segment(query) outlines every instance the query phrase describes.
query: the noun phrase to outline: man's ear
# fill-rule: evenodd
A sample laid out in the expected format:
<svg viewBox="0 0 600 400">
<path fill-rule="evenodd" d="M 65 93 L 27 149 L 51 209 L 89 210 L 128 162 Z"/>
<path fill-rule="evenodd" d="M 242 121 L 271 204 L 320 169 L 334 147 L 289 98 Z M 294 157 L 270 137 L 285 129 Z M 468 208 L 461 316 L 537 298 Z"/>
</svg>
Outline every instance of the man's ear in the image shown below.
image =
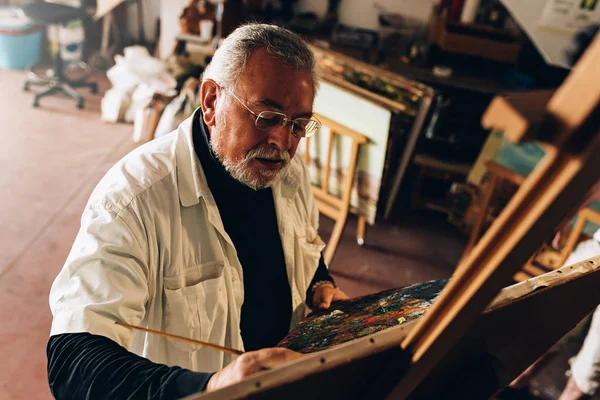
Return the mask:
<svg viewBox="0 0 600 400">
<path fill-rule="evenodd" d="M 202 81 L 200 92 L 201 94 L 201 105 L 203 116 L 204 121 L 209 128 L 215 125 L 216 119 L 217 96 L 219 87 L 217 83 L 211 79 L 206 79 Z"/>
</svg>

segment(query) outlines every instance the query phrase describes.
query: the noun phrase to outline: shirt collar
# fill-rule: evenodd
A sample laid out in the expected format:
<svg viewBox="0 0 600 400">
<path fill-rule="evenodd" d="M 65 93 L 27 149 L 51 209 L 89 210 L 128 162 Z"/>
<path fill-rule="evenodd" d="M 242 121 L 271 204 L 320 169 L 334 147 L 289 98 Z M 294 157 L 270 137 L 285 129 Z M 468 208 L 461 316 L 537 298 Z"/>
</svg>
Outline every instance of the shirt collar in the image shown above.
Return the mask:
<svg viewBox="0 0 600 400">
<path fill-rule="evenodd" d="M 192 116 L 183 121 L 178 128 L 176 150 L 176 170 L 179 196 L 182 206 L 187 207 L 193 206 L 198 204 L 200 198 L 205 196 L 209 191 L 204 172 L 196 155 L 193 142 L 192 129 L 193 119 L 195 115 L 199 110 L 198 108 Z"/>
</svg>

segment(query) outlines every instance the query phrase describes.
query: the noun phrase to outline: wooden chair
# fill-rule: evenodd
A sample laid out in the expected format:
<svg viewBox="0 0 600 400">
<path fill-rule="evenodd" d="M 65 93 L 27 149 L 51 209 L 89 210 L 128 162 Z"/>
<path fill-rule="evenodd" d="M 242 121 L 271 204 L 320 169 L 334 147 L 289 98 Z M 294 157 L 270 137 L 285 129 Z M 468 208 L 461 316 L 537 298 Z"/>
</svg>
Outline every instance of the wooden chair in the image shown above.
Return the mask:
<svg viewBox="0 0 600 400">
<path fill-rule="evenodd" d="M 513 277 L 515 281 L 520 282 L 545 273 L 561 268 L 579 241 L 584 227 L 587 221 L 600 225 L 600 213 L 588 208 L 579 211 L 577 222 L 569 234 L 564 246 L 559 251 L 545 243 Z M 470 235 L 469 241 L 462 256 L 461 260 L 465 258 L 476 244 L 483 233 L 482 230 L 486 222 L 489 218 L 489 209 L 495 198 L 498 185 L 503 181 L 508 181 L 518 186 L 522 184 L 526 178 L 507 168 L 493 161 L 487 163 L 488 170 L 491 175 L 490 182 L 483 196 L 480 210 Z"/>
<path fill-rule="evenodd" d="M 490 175 L 490 180 L 486 189 L 482 197 L 480 209 L 470 234 L 469 240 L 462 255 L 461 260 L 465 258 L 475 245 L 483 234 L 482 230 L 486 222 L 489 218 L 489 209 L 495 198 L 497 193 L 496 189 L 502 181 L 508 181 L 518 186 L 522 184 L 525 179 L 525 177 L 493 161 L 487 162 L 487 168 Z"/>
<path fill-rule="evenodd" d="M 334 256 L 346 222 L 350 206 L 351 193 L 356 173 L 359 145 L 367 143 L 368 139 L 364 136 L 340 124 L 321 115 L 316 115 L 322 124 L 330 129 L 328 140 L 325 163 L 322 169 L 321 187 L 313 185 L 313 191 L 319 212 L 334 220 L 335 224 L 324 254 L 325 263 L 330 264 Z M 341 198 L 330 193 L 331 160 L 336 136 L 348 138 L 352 141 L 348 167 L 343 180 L 341 190 Z M 359 215 L 357 235 L 358 244 L 363 244 L 366 226 L 366 220 L 364 216 Z M 310 158 L 310 139 L 306 138 L 305 145 L 304 159 L 308 166 Z"/>
<path fill-rule="evenodd" d="M 600 213 L 589 208 L 585 208 L 578 212 L 578 219 L 570 232 L 564 245 L 559 251 L 548 245 L 544 244 L 540 250 L 534 254 L 521 270 L 514 275 L 513 280 L 520 282 L 535 277 L 562 267 L 571 253 L 579 242 L 584 228 L 588 221 L 600 226 Z"/>
<path fill-rule="evenodd" d="M 515 139 L 515 142 L 532 138 L 539 127 L 542 126 L 548 115 L 547 106 L 555 91 L 550 89 L 495 97 L 482 117 L 482 126 L 487 129 L 496 129 Z M 461 258 L 461 263 L 477 243 L 483 234 L 482 229 L 488 219 L 488 208 L 493 202 L 498 184 L 505 180 L 509 181 L 519 186 L 525 181 L 525 177 L 491 160 L 486 166 L 492 177 L 487 190 L 483 195 L 480 212 L 471 232 L 468 243 Z"/>
</svg>

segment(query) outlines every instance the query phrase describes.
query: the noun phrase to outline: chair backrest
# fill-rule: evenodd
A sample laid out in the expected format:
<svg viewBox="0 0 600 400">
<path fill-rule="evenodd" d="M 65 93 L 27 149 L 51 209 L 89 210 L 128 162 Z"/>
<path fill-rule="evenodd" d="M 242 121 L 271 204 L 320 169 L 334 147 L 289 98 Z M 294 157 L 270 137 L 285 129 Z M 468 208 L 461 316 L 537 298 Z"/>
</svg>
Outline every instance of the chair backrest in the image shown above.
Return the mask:
<svg viewBox="0 0 600 400">
<path fill-rule="evenodd" d="M 367 143 L 368 139 L 363 135 L 352 130 L 330 119 L 320 115 L 316 117 L 322 122 L 323 126 L 329 128 L 325 162 L 321 170 L 321 187 L 314 187 L 314 192 L 316 197 L 321 200 L 332 204 L 333 206 L 342 207 L 344 202 L 349 208 L 350 195 L 356 173 L 359 145 Z M 332 156 L 335 145 L 336 136 L 349 138 L 351 141 L 351 148 L 349 156 L 348 168 L 345 174 L 342 186 L 342 196 L 338 197 L 330 193 L 330 188 L 332 168 Z M 310 160 L 310 147 L 311 139 L 307 138 L 305 141 L 304 162 L 308 164 Z"/>
<path fill-rule="evenodd" d="M 328 217 L 335 220 L 336 224 L 329 241 L 324 256 L 326 263 L 331 263 L 348 215 L 352 190 L 356 173 L 359 148 L 360 144 L 366 144 L 368 140 L 365 136 L 321 115 L 316 115 L 323 125 L 329 129 L 325 158 L 325 162 L 321 169 L 321 187 L 313 185 L 313 192 L 319 211 Z M 348 166 L 345 172 L 341 187 L 341 197 L 331 193 L 332 156 L 337 137 L 340 138 L 344 137 L 350 139 L 351 143 Z M 305 142 L 304 161 L 309 166 L 310 158 L 310 148 L 311 138 L 306 138 Z M 319 133 L 325 132 L 322 129 Z M 342 149 L 341 145 L 337 148 Z"/>
<path fill-rule="evenodd" d="M 555 250 L 551 246 L 544 244 L 517 273 L 512 277 L 515 281 L 520 282 L 546 273 L 562 267 L 565 263 L 581 239 L 584 228 L 587 222 L 591 222 L 596 225 L 600 225 L 600 212 L 594 210 L 590 208 L 584 208 L 579 211 L 577 215 L 578 217 L 576 222 L 572 228 L 563 247 L 559 250 Z"/>
</svg>

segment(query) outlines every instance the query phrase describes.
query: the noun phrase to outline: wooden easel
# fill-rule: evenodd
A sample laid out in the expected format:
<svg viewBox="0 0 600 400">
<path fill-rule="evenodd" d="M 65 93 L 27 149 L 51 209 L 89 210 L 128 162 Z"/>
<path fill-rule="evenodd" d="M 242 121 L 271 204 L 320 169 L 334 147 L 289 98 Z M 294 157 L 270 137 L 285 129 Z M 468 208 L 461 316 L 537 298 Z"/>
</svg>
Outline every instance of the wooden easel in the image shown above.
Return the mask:
<svg viewBox="0 0 600 400">
<path fill-rule="evenodd" d="M 512 132 L 505 130 L 505 137 L 514 142 L 520 142 L 526 136 L 535 136 L 542 141 L 547 154 L 540 164 L 524 182 L 513 198 L 473 250 L 459 266 L 450 283 L 421 323 L 404 341 L 402 346 L 412 352 L 412 368 L 392 394 L 400 398 L 406 397 L 470 328 L 484 308 L 501 288 L 543 242 L 553 234 L 554 229 L 571 209 L 597 181 L 600 169 L 600 135 L 598 131 L 600 116 L 600 80 L 595 69 L 600 61 L 600 37 L 597 37 L 563 84 L 550 99 L 545 108 L 545 118 L 537 131 Z M 504 118 L 499 113 L 497 124 L 502 125 Z M 544 102 L 546 92 L 538 99 Z"/>
<path fill-rule="evenodd" d="M 597 37 L 563 84 L 550 98 L 531 96 L 531 102 L 544 102 L 528 108 L 544 111 L 537 129 L 505 130 L 505 138 L 517 142 L 529 137 L 542 141 L 547 154 L 538 167 L 523 183 L 508 205 L 457 269 L 450 282 L 423 319 L 378 333 L 305 358 L 275 370 L 262 373 L 220 391 L 190 398 L 267 398 L 300 399 L 364 398 L 373 399 L 435 398 L 435 392 L 446 398 L 486 398 L 507 384 L 600 302 L 600 257 L 543 275 L 505 289 L 498 300 L 498 293 L 545 239 L 549 238 L 560 221 L 596 182 L 600 173 L 600 78 L 596 71 L 600 61 L 600 37 Z M 509 116 L 497 112 L 497 119 L 491 122 L 500 129 Z"/>
<path fill-rule="evenodd" d="M 359 147 L 367 143 L 368 139 L 363 135 L 352 130 L 332 120 L 321 115 L 316 115 L 325 127 L 329 128 L 328 140 L 325 163 L 322 172 L 321 187 L 313 185 L 313 192 L 319 212 L 336 221 L 324 254 L 325 263 L 330 265 L 332 261 L 345 226 L 350 209 L 351 194 L 354 184 L 357 166 Z M 347 138 L 352 141 L 348 167 L 341 185 L 341 197 L 330 194 L 331 165 L 335 139 L 336 135 Z M 357 240 L 364 239 L 366 224 L 366 218 L 359 214 Z M 308 165 L 310 161 L 310 138 L 305 138 L 304 162 Z"/>
</svg>

